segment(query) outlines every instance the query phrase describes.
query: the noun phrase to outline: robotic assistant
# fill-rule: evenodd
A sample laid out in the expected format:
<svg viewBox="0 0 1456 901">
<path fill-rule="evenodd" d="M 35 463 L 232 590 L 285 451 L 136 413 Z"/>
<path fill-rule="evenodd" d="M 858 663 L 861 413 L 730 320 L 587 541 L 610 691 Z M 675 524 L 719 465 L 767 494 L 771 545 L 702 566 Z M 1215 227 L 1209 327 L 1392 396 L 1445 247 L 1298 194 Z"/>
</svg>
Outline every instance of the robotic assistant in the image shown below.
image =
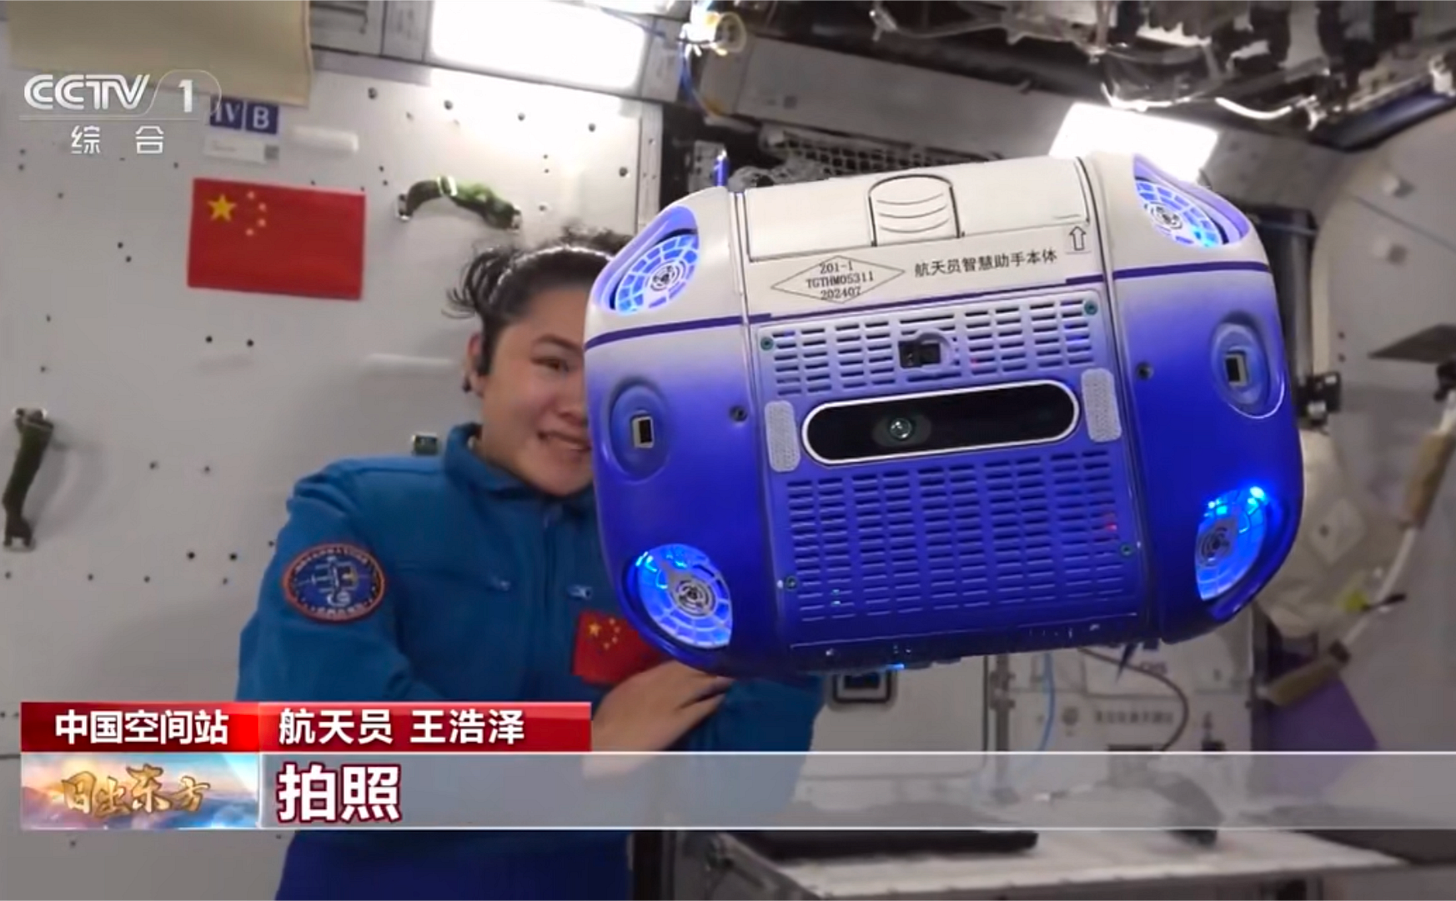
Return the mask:
<svg viewBox="0 0 1456 901">
<path fill-rule="evenodd" d="M 1078 160 L 1043 158 L 963 165 L 730 192 L 714 187 L 667 207 L 604 272 L 594 289 L 587 330 L 587 388 L 605 558 L 619 583 L 625 612 L 647 640 L 692 667 L 738 676 L 860 670 L 1068 647 L 1190 640 L 1233 618 L 1277 571 L 1296 536 L 1302 501 L 1301 456 L 1273 284 L 1262 247 L 1248 220 L 1220 196 L 1168 177 L 1142 158 L 1098 153 Z"/>
</svg>

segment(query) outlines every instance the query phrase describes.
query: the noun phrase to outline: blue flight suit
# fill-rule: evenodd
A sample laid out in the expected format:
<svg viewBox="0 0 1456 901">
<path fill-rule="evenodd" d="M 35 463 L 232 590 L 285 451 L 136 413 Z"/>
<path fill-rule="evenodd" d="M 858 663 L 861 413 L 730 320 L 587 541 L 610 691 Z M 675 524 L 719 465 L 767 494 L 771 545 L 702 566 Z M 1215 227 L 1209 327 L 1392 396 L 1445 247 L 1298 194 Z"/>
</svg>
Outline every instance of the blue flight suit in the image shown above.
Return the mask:
<svg viewBox="0 0 1456 901">
<path fill-rule="evenodd" d="M 572 658 L 578 617 L 586 608 L 617 613 L 617 599 L 601 558 L 593 493 L 588 490 L 566 499 L 549 498 L 480 459 L 468 446 L 476 426 L 454 428 L 441 456 L 359 459 L 337 462 L 297 483 L 260 595 L 258 610 L 241 633 L 238 698 L 244 701 L 600 701 L 606 691 L 572 675 Z M 624 832 L 300 832 L 289 847 L 278 898 L 353 899 L 626 898 L 631 893 Z M 685 737 L 677 748 L 702 751 L 807 751 L 822 698 L 817 680 L 794 686 L 765 681 L 734 684 L 716 713 Z M 342 549 L 356 563 L 343 585 L 327 557 Z"/>
</svg>

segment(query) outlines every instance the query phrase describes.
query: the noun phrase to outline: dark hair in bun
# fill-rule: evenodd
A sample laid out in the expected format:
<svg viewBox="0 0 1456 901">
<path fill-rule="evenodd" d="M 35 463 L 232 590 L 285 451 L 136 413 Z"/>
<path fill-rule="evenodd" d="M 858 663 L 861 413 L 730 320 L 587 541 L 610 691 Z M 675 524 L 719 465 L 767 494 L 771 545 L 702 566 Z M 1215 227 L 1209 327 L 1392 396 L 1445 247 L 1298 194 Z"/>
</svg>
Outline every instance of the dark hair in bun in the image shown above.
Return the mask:
<svg viewBox="0 0 1456 901">
<path fill-rule="evenodd" d="M 630 238 L 611 232 L 567 228 L 559 237 L 535 247 L 508 245 L 493 247 L 478 253 L 465 268 L 460 285 L 448 292 L 449 312 L 463 318 L 479 318 L 481 325 L 481 351 L 475 365 L 480 375 L 488 374 L 496 344 L 503 329 L 525 315 L 533 298 L 542 292 L 565 286 L 590 286 L 612 258 L 629 242 Z"/>
</svg>

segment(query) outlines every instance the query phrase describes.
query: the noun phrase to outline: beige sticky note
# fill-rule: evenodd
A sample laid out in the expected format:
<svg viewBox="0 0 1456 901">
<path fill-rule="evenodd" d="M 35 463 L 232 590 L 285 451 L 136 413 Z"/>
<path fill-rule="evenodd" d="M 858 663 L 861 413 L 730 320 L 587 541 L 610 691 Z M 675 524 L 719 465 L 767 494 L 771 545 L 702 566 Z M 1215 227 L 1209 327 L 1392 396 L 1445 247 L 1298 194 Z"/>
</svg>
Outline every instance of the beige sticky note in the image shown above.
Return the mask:
<svg viewBox="0 0 1456 901">
<path fill-rule="evenodd" d="M 177 2 L 154 0 L 79 0 L 65 3 L 14 3 L 6 6 L 12 66 L 52 73 L 150 75 L 154 84 L 175 70 L 200 70 L 214 75 L 226 96 L 297 106 L 308 105 L 312 80 L 308 3 L 304 0 Z"/>
</svg>

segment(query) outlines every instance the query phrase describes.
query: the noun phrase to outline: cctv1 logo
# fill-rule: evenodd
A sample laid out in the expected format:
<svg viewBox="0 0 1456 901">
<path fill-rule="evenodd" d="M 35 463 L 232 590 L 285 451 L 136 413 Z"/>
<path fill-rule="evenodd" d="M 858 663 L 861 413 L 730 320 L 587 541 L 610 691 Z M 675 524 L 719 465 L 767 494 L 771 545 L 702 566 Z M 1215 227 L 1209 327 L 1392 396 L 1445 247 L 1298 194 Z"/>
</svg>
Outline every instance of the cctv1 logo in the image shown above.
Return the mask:
<svg viewBox="0 0 1456 901">
<path fill-rule="evenodd" d="M 193 119 L 209 114 L 221 98 L 221 88 L 216 78 L 204 70 L 171 70 L 158 79 L 154 89 L 149 91 L 152 80 L 150 75 L 93 74 L 35 75 L 23 86 L 26 105 L 44 115 L 26 115 L 26 119 L 83 118 L 90 119 L 127 118 Z M 169 98 L 163 100 L 164 109 L 158 109 L 158 100 L 168 88 L 176 92 L 179 103 Z"/>
</svg>

